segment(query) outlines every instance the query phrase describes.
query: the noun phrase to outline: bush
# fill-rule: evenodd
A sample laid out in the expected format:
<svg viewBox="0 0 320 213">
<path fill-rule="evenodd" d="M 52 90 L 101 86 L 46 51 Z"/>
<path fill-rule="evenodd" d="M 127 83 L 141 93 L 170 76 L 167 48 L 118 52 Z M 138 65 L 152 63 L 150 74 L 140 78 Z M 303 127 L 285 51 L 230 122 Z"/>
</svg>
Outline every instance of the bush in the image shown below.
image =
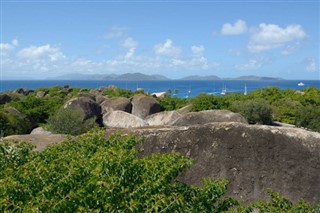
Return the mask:
<svg viewBox="0 0 320 213">
<path fill-rule="evenodd" d="M 30 132 L 32 128 L 32 126 L 31 122 L 27 119 L 18 115 L 11 113 L 0 111 L 0 137 L 3 136 L 5 136 L 17 134 L 26 134 Z"/>
<path fill-rule="evenodd" d="M 138 157 L 136 145 L 139 141 L 136 137 L 113 135 L 106 139 L 104 131 L 95 131 L 88 134 L 82 135 L 75 140 L 71 140 L 52 146 L 41 152 L 33 154 L 22 166 L 9 164 L 6 169 L 2 170 L 4 178 L 0 178 L 0 189 L 0 212 L 222 212 L 237 204 L 238 200 L 222 197 L 227 189 L 227 180 L 204 179 L 202 188 L 181 183 L 175 180 L 179 173 L 191 165 L 191 160 L 186 158 L 175 152 L 168 154 L 154 154 L 142 157 Z"/>
<path fill-rule="evenodd" d="M 83 121 L 83 116 L 81 111 L 78 111 L 67 108 L 66 109 L 62 108 L 61 108 L 52 116 L 48 119 L 48 121 L 47 128 L 51 131 L 55 133 L 64 134 L 78 135 L 86 132 L 97 125 L 95 122 L 95 118 L 92 118 L 85 121 Z"/>
<path fill-rule="evenodd" d="M 284 197 L 280 195 L 280 193 L 272 191 L 271 189 L 266 189 L 267 194 L 271 197 L 270 201 L 259 201 L 250 205 L 251 206 L 244 207 L 240 207 L 227 212 L 240 213 L 262 212 L 268 212 L 273 213 L 277 212 L 290 213 L 316 213 L 320 212 L 320 205 L 316 206 L 313 206 L 309 203 L 301 199 L 295 204 L 294 204 Z"/>
<path fill-rule="evenodd" d="M 163 109 L 168 110 L 176 110 L 181 108 L 187 105 L 187 99 L 180 98 L 176 97 L 173 97 L 169 95 L 163 98 L 157 98 L 157 100 Z"/>
<path fill-rule="evenodd" d="M 302 107 L 301 107 L 297 113 L 296 118 L 296 125 L 299 127 L 304 127 L 311 130 L 315 131 L 320 132 L 320 107 L 316 107 L 309 105 L 308 106 Z"/>
<path fill-rule="evenodd" d="M 191 104 L 192 102 L 192 107 L 191 111 L 200 111 L 214 109 L 221 109 L 221 104 L 220 106 L 219 100 L 221 100 L 221 98 L 213 95 L 203 94 L 199 94 L 198 96 L 192 99 Z"/>
<path fill-rule="evenodd" d="M 56 97 L 42 98 L 38 98 L 33 95 L 30 95 L 25 98 L 20 100 L 20 101 L 10 103 L 9 105 L 14 107 L 19 111 L 24 114 L 35 122 L 38 123 L 45 123 L 49 116 L 55 112 L 58 108 L 62 106 L 63 102 L 63 99 Z"/>
<path fill-rule="evenodd" d="M 285 99 L 281 99 L 274 103 L 272 107 L 273 109 L 275 120 L 282 122 L 291 124 L 295 124 L 297 111 L 299 110 L 301 106 L 302 106 L 300 102 L 287 98 L 283 98 Z"/>
<path fill-rule="evenodd" d="M 239 112 L 241 114 L 247 119 L 249 123 L 253 124 L 257 123 L 261 124 L 265 124 L 269 125 L 272 124 L 272 109 L 268 102 L 263 99 L 255 99 L 253 100 L 249 100 L 242 102 L 235 102 L 233 106 L 233 111 Z"/>
</svg>

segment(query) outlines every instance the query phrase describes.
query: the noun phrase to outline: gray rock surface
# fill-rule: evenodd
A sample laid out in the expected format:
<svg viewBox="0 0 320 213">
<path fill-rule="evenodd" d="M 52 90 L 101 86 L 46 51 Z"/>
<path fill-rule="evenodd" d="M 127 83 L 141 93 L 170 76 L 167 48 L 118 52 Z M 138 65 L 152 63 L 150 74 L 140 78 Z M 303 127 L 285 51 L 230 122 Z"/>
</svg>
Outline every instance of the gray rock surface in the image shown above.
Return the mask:
<svg viewBox="0 0 320 213">
<path fill-rule="evenodd" d="M 234 113 L 230 111 L 226 110 L 205 110 L 207 111 L 195 112 L 191 112 L 186 114 L 174 122 L 172 125 L 177 126 L 186 126 L 200 124 L 205 124 L 213 122 L 238 122 L 247 124 L 247 122 L 245 118 L 241 115 L 237 113 Z"/>
<path fill-rule="evenodd" d="M 42 97 L 46 96 L 47 92 L 45 91 L 39 91 L 36 93 L 36 97 L 42 98 Z"/>
<path fill-rule="evenodd" d="M 140 118 L 136 116 L 126 112 L 122 111 L 113 111 L 106 113 L 103 117 L 103 124 L 108 127 L 117 128 L 126 128 L 141 127 L 149 125 L 147 123 L 147 122 Z"/>
<path fill-rule="evenodd" d="M 191 106 L 187 106 L 178 110 L 172 111 L 165 111 L 153 114 L 145 118 L 146 122 L 151 126 L 158 126 L 167 125 L 171 125 L 181 117 L 189 112 L 191 108 Z"/>
<path fill-rule="evenodd" d="M 12 97 L 9 95 L 5 93 L 1 93 L 0 96 L 0 104 L 4 104 L 9 102 L 12 101 Z"/>
<path fill-rule="evenodd" d="M 106 96 L 102 95 L 97 95 L 96 98 L 96 102 L 99 104 L 103 103 L 104 101 L 108 99 Z"/>
<path fill-rule="evenodd" d="M 124 97 L 116 97 L 105 100 L 102 104 L 101 102 L 102 114 L 104 114 L 107 112 L 116 111 L 114 110 L 122 111 L 126 112 L 131 113 L 132 109 L 132 105 L 129 99 Z"/>
<path fill-rule="evenodd" d="M 159 103 L 152 97 L 140 94 L 138 94 L 133 97 L 131 101 L 132 105 L 132 114 L 137 116 L 141 118 L 144 118 L 149 115 L 163 111 L 163 110 Z"/>
<path fill-rule="evenodd" d="M 38 128 L 33 129 L 30 134 L 31 135 L 49 135 L 53 133 L 49 131 L 44 129 L 45 128 L 40 127 L 36 127 Z"/>
<path fill-rule="evenodd" d="M 19 88 L 13 91 L 13 93 L 15 93 L 22 94 L 26 96 L 29 95 L 29 94 L 34 92 L 35 91 L 27 88 Z"/>
<path fill-rule="evenodd" d="M 47 146 L 62 142 L 66 139 L 66 136 L 61 134 L 53 134 L 49 135 L 14 135 L 8 136 L 3 139 L 0 140 L 9 140 L 29 142 L 35 145 L 35 150 L 41 151 L 45 149 Z"/>
<path fill-rule="evenodd" d="M 32 129 L 36 127 L 37 125 L 33 120 L 29 118 L 24 114 L 17 110 L 16 108 L 12 107 L 6 107 L 4 110 L 5 113 L 10 114 L 15 117 L 20 119 L 20 124 L 21 124 L 25 127 L 26 127 L 27 132 L 29 133 Z"/>
<path fill-rule="evenodd" d="M 96 101 L 96 96 L 94 94 L 88 93 L 79 92 L 78 95 L 80 97 L 86 97 L 92 99 L 94 101 Z"/>
<path fill-rule="evenodd" d="M 185 156 L 193 158 L 196 162 L 191 167 L 180 175 L 179 179 L 187 183 L 200 185 L 202 177 L 221 178 L 229 179 L 230 183 L 227 195 L 244 199 L 250 202 L 260 199 L 267 199 L 268 197 L 264 191 L 265 188 L 270 188 L 280 193 L 294 202 L 301 198 L 313 203 L 320 199 L 320 134 L 296 128 L 277 127 L 254 125 L 247 125 L 242 123 L 232 122 L 224 122 L 222 123 L 214 123 L 202 125 L 186 126 L 147 128 L 130 129 L 124 130 L 124 133 L 133 133 L 144 137 L 144 142 L 140 145 L 139 149 L 142 155 L 147 155 L 153 153 L 167 153 L 173 150 L 180 152 Z M 107 135 L 114 131 L 108 129 Z"/>
<path fill-rule="evenodd" d="M 70 108 L 74 110 L 78 110 L 82 112 L 83 114 L 83 120 L 86 120 L 93 117 L 96 117 L 97 119 L 101 117 L 101 109 L 100 105 L 95 102 L 92 98 L 86 97 L 77 97 L 79 98 L 74 98 L 68 101 L 64 106 L 64 108 Z"/>
</svg>

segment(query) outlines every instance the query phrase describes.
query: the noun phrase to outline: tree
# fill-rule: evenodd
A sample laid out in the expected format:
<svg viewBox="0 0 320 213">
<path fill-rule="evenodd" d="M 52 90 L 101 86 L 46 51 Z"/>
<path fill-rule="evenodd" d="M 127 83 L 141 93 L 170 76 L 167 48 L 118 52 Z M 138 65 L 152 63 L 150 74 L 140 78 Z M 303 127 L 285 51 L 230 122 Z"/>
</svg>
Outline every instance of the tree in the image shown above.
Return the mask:
<svg viewBox="0 0 320 213">
<path fill-rule="evenodd" d="M 50 117 L 49 116 L 47 127 L 49 130 L 55 133 L 65 134 L 78 135 L 86 132 L 90 129 L 96 126 L 95 119 L 96 118 L 92 118 L 85 121 L 83 121 L 83 117 L 81 112 L 76 110 L 73 110 L 69 108 L 60 108 L 55 114 Z"/>
<path fill-rule="evenodd" d="M 261 124 L 268 124 L 266 125 L 272 124 L 272 109 L 271 107 L 266 100 L 262 99 L 252 99 L 254 100 L 249 100 L 242 102 L 235 102 L 232 107 L 234 111 L 236 111 L 240 113 L 247 119 L 249 123 L 254 124 L 256 123 Z"/>
<path fill-rule="evenodd" d="M 296 117 L 296 125 L 299 127 L 304 127 L 311 130 L 320 132 L 320 107 L 315 107 L 311 105 L 307 105 L 309 106 L 301 107 L 298 111 Z"/>
</svg>

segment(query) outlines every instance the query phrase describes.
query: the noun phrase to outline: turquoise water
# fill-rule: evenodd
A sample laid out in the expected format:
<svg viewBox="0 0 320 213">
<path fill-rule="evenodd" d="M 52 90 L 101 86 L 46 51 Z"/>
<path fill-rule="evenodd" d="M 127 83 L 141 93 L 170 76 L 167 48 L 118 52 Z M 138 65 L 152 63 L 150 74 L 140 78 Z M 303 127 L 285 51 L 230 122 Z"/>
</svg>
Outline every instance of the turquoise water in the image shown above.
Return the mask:
<svg viewBox="0 0 320 213">
<path fill-rule="evenodd" d="M 227 93 L 232 93 L 236 92 L 240 93 L 244 93 L 245 87 L 246 86 L 248 92 L 262 88 L 273 86 L 279 87 L 281 89 L 288 89 L 288 88 L 300 90 L 304 88 L 312 86 L 320 88 L 320 80 L 303 80 L 305 81 L 294 80 L 261 81 L 229 80 L 194 81 L 190 80 L 189 81 L 177 80 L 155 81 L 117 81 L 95 80 L 21 80 L 4 80 L 0 82 L 0 91 L 14 90 L 18 88 L 23 88 L 36 89 L 40 87 L 46 87 L 70 85 L 71 87 L 88 88 L 98 88 L 102 86 L 115 85 L 121 88 L 128 89 L 133 91 L 139 88 L 143 88 L 145 91 L 150 93 L 166 91 L 169 89 L 173 92 L 174 90 L 178 90 L 177 97 L 193 97 L 201 93 L 206 93 L 220 95 L 223 88 L 226 88 Z M 305 86 L 298 86 L 298 82 L 303 82 Z"/>
</svg>

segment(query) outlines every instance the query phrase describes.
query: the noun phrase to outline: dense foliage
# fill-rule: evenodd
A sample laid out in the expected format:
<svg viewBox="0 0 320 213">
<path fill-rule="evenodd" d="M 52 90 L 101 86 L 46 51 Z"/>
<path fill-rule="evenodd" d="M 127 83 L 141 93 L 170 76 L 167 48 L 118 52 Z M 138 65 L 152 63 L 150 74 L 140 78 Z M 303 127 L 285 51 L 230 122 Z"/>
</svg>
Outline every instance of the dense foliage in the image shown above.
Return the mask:
<svg viewBox="0 0 320 213">
<path fill-rule="evenodd" d="M 46 125 L 47 129 L 54 133 L 64 134 L 77 135 L 81 134 L 86 132 L 97 125 L 95 121 L 95 118 L 93 118 L 83 121 L 83 116 L 81 112 L 68 108 L 60 108 L 60 109 L 56 111 L 54 115 L 50 116 Z"/>
<path fill-rule="evenodd" d="M 248 206 L 238 207 L 239 201 L 224 196 L 228 184 L 226 180 L 220 180 L 204 179 L 202 188 L 181 183 L 175 179 L 180 172 L 190 166 L 192 161 L 175 152 L 167 154 L 154 154 L 138 158 L 138 152 L 135 147 L 140 140 L 130 135 L 124 136 L 116 134 L 105 138 L 105 132 L 95 129 L 89 133 L 50 147 L 41 152 L 32 151 L 33 146 L 27 143 L 20 143 L 10 142 L 0 143 L 0 212 L 238 212 L 253 212 L 254 209 L 258 209 L 262 212 L 319 212 L 320 208 L 312 206 L 301 200 L 295 205 L 275 192 L 268 191 L 271 197 L 271 201 L 261 201 Z"/>
<path fill-rule="evenodd" d="M 266 100 L 262 99 L 252 99 L 254 100 L 250 100 L 242 101 L 243 102 L 238 101 L 234 102 L 233 106 L 232 107 L 233 111 L 238 112 L 244 116 L 248 121 L 249 123 L 254 124 L 256 123 L 261 124 L 265 124 L 269 125 L 272 124 L 272 111 L 271 107 Z"/>
<path fill-rule="evenodd" d="M 24 117 L 21 116 L 17 114 L 0 111 L 0 136 L 4 136 L 16 134 L 25 134 L 30 132 L 32 128 L 32 125 L 30 121 Z"/>
<path fill-rule="evenodd" d="M 130 98 L 134 96 L 136 94 L 145 94 L 144 90 L 137 90 L 133 92 L 133 91 L 120 88 L 114 87 L 116 88 L 108 87 L 110 88 L 106 87 L 108 88 L 103 89 L 103 94 L 111 98 L 112 97 L 123 97 Z"/>
<path fill-rule="evenodd" d="M 157 98 L 157 100 L 162 107 L 166 110 L 176 110 L 185 106 L 188 104 L 188 100 L 183 98 L 173 97 L 169 95 L 163 98 Z"/>
<path fill-rule="evenodd" d="M 157 99 L 161 106 L 166 110 L 175 110 L 192 103 L 192 111 L 199 111 L 213 109 L 225 109 L 240 113 L 247 118 L 250 123 L 257 123 L 270 124 L 272 120 L 292 124 L 312 130 L 320 132 L 320 114 L 320 89 L 312 86 L 301 91 L 297 91 L 289 89 L 285 90 L 281 90 L 276 87 L 269 87 L 253 91 L 247 95 L 232 93 L 222 96 L 218 96 L 206 94 L 200 94 L 193 98 L 178 98 L 169 94 L 164 98 Z M 58 109 L 68 100 L 79 95 L 89 93 L 90 89 L 82 89 L 56 86 L 49 88 L 38 88 L 35 92 L 26 96 L 19 94 L 9 93 L 13 100 L 9 103 L 6 103 L 0 110 L 0 121 L 1 135 L 22 134 L 29 133 L 32 127 L 46 123 L 49 117 L 55 115 Z M 130 98 L 136 94 L 145 92 L 141 90 L 135 92 L 115 87 L 107 87 L 100 89 L 105 96 L 112 97 L 116 97 L 120 96 Z M 3 110 L 8 107 L 13 107 L 26 116 L 26 119 L 14 114 L 8 114 Z M 40 91 L 45 92 L 45 96 L 40 98 L 35 95 Z"/>
<path fill-rule="evenodd" d="M 175 181 L 175 177 L 184 169 L 191 165 L 191 161 L 177 153 L 163 154 L 155 154 L 141 158 L 137 158 L 137 150 L 134 148 L 138 141 L 136 137 L 115 135 L 105 138 L 104 132 L 95 130 L 89 134 L 81 136 L 76 141 L 70 140 L 48 148 L 42 152 L 30 152 L 30 147 L 25 144 L 18 146 L 13 146 L 10 152 L 7 144 L 1 145 L 1 158 L 5 162 L 0 175 L 0 212 L 90 212 L 94 211 L 105 212 L 221 212 L 239 203 L 235 200 L 230 198 L 221 198 L 227 187 L 227 180 L 217 180 L 205 179 L 202 188 L 191 186 Z M 17 153 L 22 159 L 11 153 Z"/>
<path fill-rule="evenodd" d="M 247 95 L 235 93 L 230 93 L 223 96 L 218 96 L 206 94 L 200 94 L 193 98 L 187 99 L 172 98 L 169 96 L 166 101 L 160 102 L 165 109 L 168 110 L 176 109 L 190 103 L 192 104 L 192 111 L 199 111 L 213 109 L 225 109 L 240 113 L 247 118 L 250 123 L 259 123 L 270 124 L 272 120 L 296 125 L 311 130 L 320 132 L 320 121 L 319 117 L 320 103 L 320 89 L 313 87 L 306 88 L 301 91 L 296 91 L 291 89 L 281 90 L 277 87 L 269 87 L 253 91 Z"/>
</svg>

